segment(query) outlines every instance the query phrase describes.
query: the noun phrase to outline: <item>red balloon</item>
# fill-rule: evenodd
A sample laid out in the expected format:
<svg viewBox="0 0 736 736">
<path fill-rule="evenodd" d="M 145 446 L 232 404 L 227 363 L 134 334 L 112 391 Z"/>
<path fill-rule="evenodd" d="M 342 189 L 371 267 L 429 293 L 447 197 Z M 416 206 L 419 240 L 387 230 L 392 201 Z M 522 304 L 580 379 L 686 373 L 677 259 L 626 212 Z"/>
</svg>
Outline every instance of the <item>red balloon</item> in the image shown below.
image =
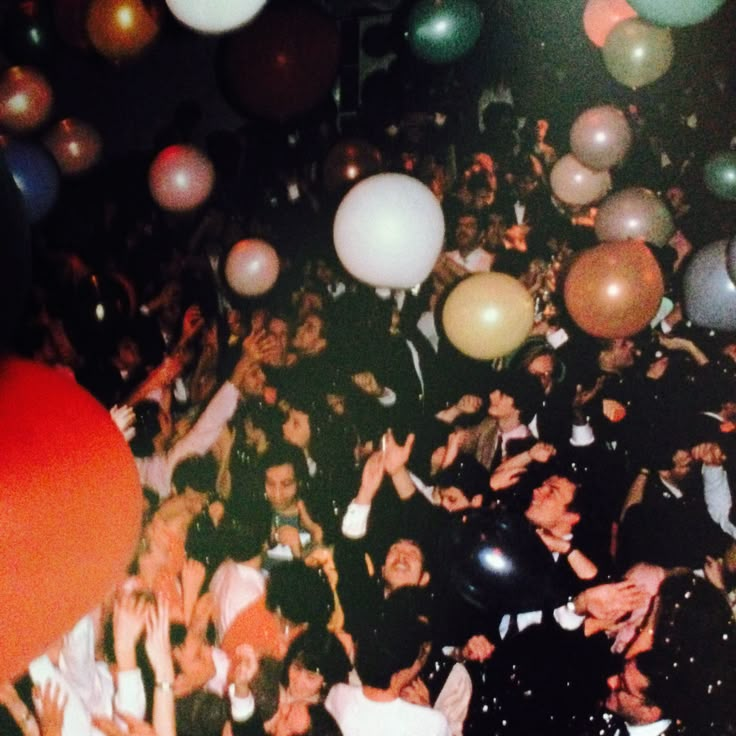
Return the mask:
<svg viewBox="0 0 736 736">
<path fill-rule="evenodd" d="M 226 96 L 237 109 L 246 114 L 252 114 L 269 120 L 282 121 L 309 111 L 327 96 L 337 75 L 339 59 L 339 34 L 336 22 L 309 6 L 293 4 L 269 6 L 251 23 L 224 39 L 222 50 L 222 80 Z"/>
<path fill-rule="evenodd" d="M 71 628 L 84 615 L 97 606 L 124 577 L 140 535 L 142 493 L 132 453 L 106 410 L 71 378 L 44 365 L 14 358 L 0 359 L 0 559 L 3 568 L 0 572 L 0 679 L 13 679 L 25 671 L 30 661 Z"/>
<path fill-rule="evenodd" d="M 194 209 L 204 202 L 211 192 L 214 182 L 214 168 L 208 157 L 193 146 L 185 145 L 172 145 L 162 150 L 153 161 L 149 173 L 149 186 L 153 197 L 163 209 L 181 212 Z"/>
<path fill-rule="evenodd" d="M 53 95 L 51 87 L 43 75 L 29 67 L 14 66 L 5 71 L 0 79 L 0 126 L 14 133 L 22 133 L 29 132 L 39 127 L 48 117 L 53 101 Z"/>
<path fill-rule="evenodd" d="M 86 171 L 96 164 L 99 159 L 102 148 L 102 141 L 96 130 L 90 125 L 82 121 L 71 118 L 67 118 L 58 122 L 46 136 L 44 142 L 47 147 L 54 157 L 62 173 L 66 175 L 74 175 Z"/>
<path fill-rule="evenodd" d="M 625 0 L 588 0 L 584 11 L 583 22 L 586 34 L 591 41 L 599 48 L 604 46 L 608 34 L 618 22 L 638 16 L 636 12 Z"/>
<path fill-rule="evenodd" d="M 99 53 L 112 60 L 117 61 L 131 58 L 138 55 L 153 42 L 158 34 L 160 26 L 160 13 L 156 4 L 146 3 L 141 0 L 91 0 L 86 19 L 86 29 L 92 44 Z"/>
<path fill-rule="evenodd" d="M 327 192 L 344 194 L 346 189 L 364 178 L 379 173 L 382 168 L 382 157 L 379 149 L 367 142 L 359 139 L 352 139 L 337 142 L 329 151 L 324 161 L 324 182 Z"/>
<path fill-rule="evenodd" d="M 572 264 L 565 278 L 564 291 L 565 304 L 570 315 L 582 330 L 595 337 L 616 338 L 634 335 L 645 327 L 656 314 L 664 294 L 664 282 L 661 270 L 652 252 L 640 239 L 600 244 L 581 253 Z"/>
</svg>

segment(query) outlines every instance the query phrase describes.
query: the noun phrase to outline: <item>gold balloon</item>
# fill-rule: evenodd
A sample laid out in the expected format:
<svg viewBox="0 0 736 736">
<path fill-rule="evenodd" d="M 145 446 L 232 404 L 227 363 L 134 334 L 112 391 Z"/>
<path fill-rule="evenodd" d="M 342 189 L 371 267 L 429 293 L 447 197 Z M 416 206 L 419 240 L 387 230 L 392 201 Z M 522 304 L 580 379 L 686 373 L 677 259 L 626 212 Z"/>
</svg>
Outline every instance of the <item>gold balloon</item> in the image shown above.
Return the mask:
<svg viewBox="0 0 736 736">
<path fill-rule="evenodd" d="M 87 13 L 86 27 L 91 43 L 99 53 L 113 60 L 121 60 L 137 56 L 155 39 L 159 30 L 159 14 L 151 11 L 141 0 L 92 0 Z"/>
<path fill-rule="evenodd" d="M 581 253 L 572 264 L 565 279 L 564 290 L 565 305 L 571 317 L 582 330 L 595 337 L 616 338 L 634 335 L 645 327 L 656 314 L 664 294 L 664 282 L 661 270 L 651 250 L 640 240 L 627 240 L 617 242 L 603 243 Z"/>
<path fill-rule="evenodd" d="M 48 117 L 53 101 L 52 89 L 43 75 L 28 67 L 15 66 L 6 70 L 0 79 L 0 126 L 13 133 L 26 133 L 38 128 Z"/>
<path fill-rule="evenodd" d="M 534 317 L 534 307 L 532 297 L 520 282 L 507 274 L 490 272 L 475 274 L 464 279 L 454 288 L 448 297 L 443 310 L 442 321 L 447 338 L 459 351 L 472 358 L 487 360 L 507 355 L 520 345 L 528 335 L 533 325 Z"/>
<path fill-rule="evenodd" d="M 58 122 L 44 138 L 44 143 L 54 157 L 62 173 L 66 175 L 73 175 L 81 173 L 89 169 L 96 164 L 101 154 L 102 144 L 100 136 L 92 126 L 82 121 L 71 118 L 67 118 Z"/>
</svg>

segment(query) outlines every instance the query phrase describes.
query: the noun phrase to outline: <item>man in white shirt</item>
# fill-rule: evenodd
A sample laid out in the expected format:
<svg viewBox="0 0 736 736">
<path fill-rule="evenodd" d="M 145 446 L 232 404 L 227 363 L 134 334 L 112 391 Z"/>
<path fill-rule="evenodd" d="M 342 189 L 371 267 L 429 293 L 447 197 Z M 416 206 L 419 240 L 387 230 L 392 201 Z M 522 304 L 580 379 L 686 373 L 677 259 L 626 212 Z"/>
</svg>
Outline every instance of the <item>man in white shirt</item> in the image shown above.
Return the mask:
<svg viewBox="0 0 736 736">
<path fill-rule="evenodd" d="M 458 216 L 454 233 L 454 237 L 456 248 L 446 253 L 446 257 L 465 269 L 468 273 L 489 272 L 493 263 L 493 256 L 482 248 L 482 235 L 484 231 L 484 223 L 480 222 L 481 215 L 474 211 L 464 211 Z"/>
</svg>

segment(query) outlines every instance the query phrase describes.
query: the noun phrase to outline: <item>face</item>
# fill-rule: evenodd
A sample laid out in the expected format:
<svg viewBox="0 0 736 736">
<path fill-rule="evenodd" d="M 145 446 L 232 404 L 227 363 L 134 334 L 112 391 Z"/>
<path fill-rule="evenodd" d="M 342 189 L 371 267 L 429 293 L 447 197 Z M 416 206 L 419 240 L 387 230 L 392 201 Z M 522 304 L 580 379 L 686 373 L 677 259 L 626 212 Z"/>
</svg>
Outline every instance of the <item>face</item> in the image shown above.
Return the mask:
<svg viewBox="0 0 736 736">
<path fill-rule="evenodd" d="M 243 373 L 240 386 L 239 388 L 244 395 L 258 397 L 262 396 L 266 383 L 266 376 L 258 363 L 252 363 Z"/>
<path fill-rule="evenodd" d="M 278 512 L 287 510 L 293 503 L 296 498 L 298 491 L 298 485 L 293 466 L 290 464 L 269 467 L 265 474 L 265 491 L 267 500 L 274 510 Z"/>
<path fill-rule="evenodd" d="M 563 520 L 569 505 L 574 499 L 576 488 L 575 484 L 568 479 L 558 476 L 552 476 L 540 486 L 534 490 L 531 502 L 525 514 L 527 519 L 537 527 L 548 530 L 552 530 Z"/>
<path fill-rule="evenodd" d="M 489 415 L 498 419 L 504 419 L 513 417 L 518 411 L 515 406 L 514 398 L 497 389 L 489 395 L 490 403 L 488 411 Z"/>
<path fill-rule="evenodd" d="M 289 667 L 288 676 L 288 687 L 289 693 L 294 699 L 307 701 L 312 699 L 320 693 L 324 684 L 324 678 L 320 673 L 307 669 L 297 662 L 292 662 Z"/>
<path fill-rule="evenodd" d="M 613 360 L 616 367 L 621 368 L 625 368 L 630 367 L 634 364 L 636 355 L 634 342 L 627 338 L 619 338 L 614 340 L 611 349 Z"/>
<path fill-rule="evenodd" d="M 549 128 L 549 125 L 547 121 L 543 119 L 541 119 L 536 122 L 535 131 L 537 139 L 540 141 L 544 140 Z"/>
<path fill-rule="evenodd" d="M 311 438 L 311 431 L 309 415 L 302 411 L 293 408 L 289 410 L 286 420 L 282 426 L 283 436 L 287 442 L 301 449 L 307 448 Z"/>
<path fill-rule="evenodd" d="M 279 318 L 272 318 L 268 324 L 268 334 L 275 340 L 277 347 L 273 354 L 269 354 L 264 360 L 267 364 L 274 366 L 279 366 L 284 365 L 288 349 L 289 339 L 289 333 L 288 324 L 283 320 Z"/>
<path fill-rule="evenodd" d="M 440 505 L 449 512 L 455 512 L 465 510 L 471 506 L 471 500 L 458 488 L 453 486 L 439 489 Z"/>
<path fill-rule="evenodd" d="M 672 459 L 673 460 L 672 467 L 670 471 L 670 476 L 673 481 L 683 481 L 690 475 L 693 468 L 693 459 L 691 453 L 687 450 L 682 449 L 675 452 Z"/>
<path fill-rule="evenodd" d="M 527 372 L 539 380 L 544 390 L 545 394 L 549 394 L 553 386 L 554 364 L 554 359 L 552 355 L 545 354 L 537 357 L 527 366 Z"/>
<path fill-rule="evenodd" d="M 335 415 L 342 416 L 345 414 L 346 408 L 346 396 L 339 394 L 328 393 L 326 396 L 326 400 L 329 407 Z"/>
<path fill-rule="evenodd" d="M 383 578 L 389 590 L 392 591 L 405 586 L 425 586 L 429 580 L 429 575 L 424 569 L 424 559 L 421 551 L 416 544 L 408 540 L 401 540 L 390 547 L 382 571 Z"/>
<path fill-rule="evenodd" d="M 610 691 L 605 704 L 607 709 L 623 718 L 629 725 L 642 725 L 655 722 L 661 717 L 661 711 L 647 702 L 646 695 L 646 690 L 649 684 L 648 678 L 637 668 L 635 658 L 629 658 L 625 662 L 622 672 L 609 678 L 607 682 Z"/>
<path fill-rule="evenodd" d="M 323 324 L 322 319 L 317 315 L 313 314 L 308 316 L 298 326 L 292 342 L 293 347 L 298 351 L 304 354 L 312 354 L 319 351 L 324 341 L 322 334 L 322 330 Z"/>
<path fill-rule="evenodd" d="M 455 241 L 459 250 L 472 250 L 476 245 L 478 241 L 479 230 L 477 218 L 471 216 L 461 216 L 458 220 L 455 230 Z"/>
<path fill-rule="evenodd" d="M 255 449 L 258 454 L 262 454 L 267 449 L 269 444 L 267 434 L 265 430 L 256 426 L 250 418 L 246 418 L 244 421 L 244 432 L 246 445 Z"/>
</svg>

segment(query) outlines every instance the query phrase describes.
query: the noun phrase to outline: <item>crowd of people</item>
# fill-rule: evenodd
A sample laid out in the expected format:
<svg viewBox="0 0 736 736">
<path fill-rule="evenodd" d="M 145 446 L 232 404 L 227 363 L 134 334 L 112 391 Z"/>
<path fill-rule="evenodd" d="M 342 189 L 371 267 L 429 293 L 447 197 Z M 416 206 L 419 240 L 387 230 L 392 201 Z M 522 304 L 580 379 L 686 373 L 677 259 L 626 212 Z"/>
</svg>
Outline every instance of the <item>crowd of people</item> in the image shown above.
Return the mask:
<svg viewBox="0 0 736 736">
<path fill-rule="evenodd" d="M 637 139 L 629 161 L 614 177 L 662 191 L 678 228 L 669 245 L 652 249 L 665 276 L 667 295 L 648 329 L 634 336 L 599 340 L 580 331 L 566 313 L 561 287 L 572 258 L 594 242 L 595 208 L 571 210 L 553 196 L 548 175 L 557 157 L 544 119 L 522 121 L 509 100 L 492 102 L 485 110 L 485 139 L 449 142 L 442 115 L 410 115 L 383 140 L 383 168 L 422 179 L 441 201 L 447 221 L 445 247 L 430 276 L 413 290 L 380 289 L 359 283 L 341 268 L 330 243 L 329 220 L 341 192 L 323 192 L 314 169 L 284 181 L 297 194 L 282 202 L 272 191 L 263 208 L 235 211 L 236 189 L 222 190 L 202 212 L 173 216 L 128 207 L 124 189 L 102 190 L 82 214 L 59 213 L 36 232 L 33 294 L 16 341 L 19 353 L 64 371 L 104 404 L 130 444 L 146 501 L 141 536 L 125 582 L 0 692 L 2 733 L 49 736 L 254 734 L 439 735 L 736 734 L 736 443 L 736 336 L 691 325 L 683 311 L 682 276 L 691 254 L 717 236 L 736 232 L 728 206 L 704 210 L 709 201 L 694 175 L 711 140 L 689 120 L 670 120 L 671 151 L 636 107 L 627 111 Z M 442 307 L 453 286 L 471 273 L 494 270 L 516 277 L 535 298 L 535 322 L 531 334 L 512 354 L 493 361 L 476 361 L 457 351 L 442 332 Z M 227 250 L 241 237 L 279 238 L 285 231 L 278 285 L 262 298 L 246 300 L 231 291 L 222 271 Z M 220 160 L 219 186 L 234 185 L 226 156 Z M 61 222 L 65 234 L 55 242 L 51 232 Z"/>
</svg>

